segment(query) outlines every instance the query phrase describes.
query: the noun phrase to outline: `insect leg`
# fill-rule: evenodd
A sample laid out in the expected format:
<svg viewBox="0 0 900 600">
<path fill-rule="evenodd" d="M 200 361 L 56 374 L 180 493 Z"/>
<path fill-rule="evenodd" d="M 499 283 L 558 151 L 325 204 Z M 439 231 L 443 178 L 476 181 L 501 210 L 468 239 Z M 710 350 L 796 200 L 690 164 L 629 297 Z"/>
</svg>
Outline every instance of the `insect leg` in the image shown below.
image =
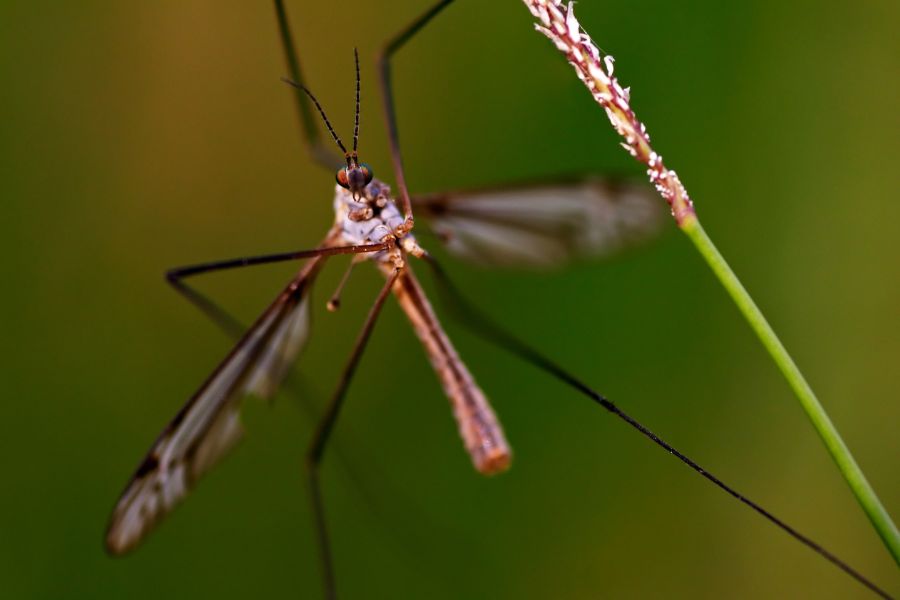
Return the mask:
<svg viewBox="0 0 900 600">
<path fill-rule="evenodd" d="M 332 171 L 343 163 L 342 159 L 335 154 L 330 145 L 323 143 L 321 138 L 320 133 L 309 104 L 310 100 L 300 88 L 295 88 L 295 100 L 301 126 L 302 137 L 307 146 L 312 157 L 320 166 Z M 275 9 L 277 17 L 281 42 L 291 80 L 305 86 L 301 68 L 283 0 L 275 0 Z"/>
<path fill-rule="evenodd" d="M 393 245 L 394 241 L 387 241 L 373 244 L 342 246 L 325 246 L 313 249 L 274 254 L 229 259 L 191 265 L 170 269 L 166 274 L 167 280 L 183 278 L 213 271 L 295 260 L 320 256 L 329 256 L 343 254 L 358 254 L 382 251 L 388 249 Z"/>
<path fill-rule="evenodd" d="M 372 332 L 382 308 L 400 272 L 398 269 L 388 280 L 380 292 L 368 314 L 345 367 L 338 385 L 322 416 L 306 453 L 306 467 L 310 489 L 315 527 L 320 553 L 324 593 L 326 599 L 332 599 L 336 597 L 334 570 L 325 518 L 324 507 L 319 480 L 318 470 L 332 431 L 340 412 L 347 389 Z"/>
<path fill-rule="evenodd" d="M 413 217 L 411 203 L 405 180 L 399 142 L 399 137 L 392 89 L 390 60 L 394 53 L 399 49 L 453 0 L 440 0 L 387 42 L 377 58 L 384 109 L 391 154 L 394 169 L 401 209 L 407 221 L 405 227 L 411 230 Z"/>
<path fill-rule="evenodd" d="M 386 250 L 391 244 L 385 243 L 351 246 L 333 246 L 307 250 L 224 260 L 185 266 L 168 270 L 165 275 L 167 282 L 177 291 L 216 323 L 230 335 L 239 337 L 244 329 L 240 323 L 215 303 L 183 282 L 184 278 L 214 271 L 287 261 L 326 255 L 345 254 L 359 254 Z"/>
<path fill-rule="evenodd" d="M 337 287 L 330 298 L 327 303 L 327 309 L 332 312 L 336 311 L 340 308 L 341 300 L 341 296 L 353 269 L 362 257 L 357 254 L 351 261 L 347 267 Z"/>
<path fill-rule="evenodd" d="M 889 598 L 888 594 L 837 556 L 725 483 L 669 444 L 595 390 L 537 350 L 510 333 L 473 305 L 451 281 L 441 266 L 429 255 L 426 260 L 432 268 L 443 299 L 458 322 L 486 341 L 517 356 L 583 394 L 622 420 L 706 479 L 754 511 L 804 545 L 817 553 L 879 596 Z"/>
</svg>

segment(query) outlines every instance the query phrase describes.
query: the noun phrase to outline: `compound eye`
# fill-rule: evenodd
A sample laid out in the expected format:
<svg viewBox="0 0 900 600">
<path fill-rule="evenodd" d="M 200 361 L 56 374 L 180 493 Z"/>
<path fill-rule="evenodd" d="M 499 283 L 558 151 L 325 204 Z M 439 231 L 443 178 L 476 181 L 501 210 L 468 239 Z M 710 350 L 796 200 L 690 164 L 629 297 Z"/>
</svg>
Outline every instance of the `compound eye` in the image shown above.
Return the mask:
<svg viewBox="0 0 900 600">
<path fill-rule="evenodd" d="M 365 179 L 365 184 L 368 185 L 372 180 L 374 175 L 373 171 L 369 165 L 365 163 L 360 163 L 359 166 L 360 169 L 364 175 Z"/>
<path fill-rule="evenodd" d="M 349 183 L 346 168 L 342 168 L 337 171 L 335 179 L 336 179 L 337 184 L 346 189 L 349 189 Z"/>
</svg>

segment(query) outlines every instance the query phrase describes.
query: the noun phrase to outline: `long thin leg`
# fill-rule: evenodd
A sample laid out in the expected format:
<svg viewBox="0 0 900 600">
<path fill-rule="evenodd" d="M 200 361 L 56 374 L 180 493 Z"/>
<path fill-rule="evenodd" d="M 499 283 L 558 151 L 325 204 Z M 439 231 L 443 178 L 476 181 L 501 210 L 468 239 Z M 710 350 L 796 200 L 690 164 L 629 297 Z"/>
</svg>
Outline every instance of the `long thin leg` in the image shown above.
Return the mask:
<svg viewBox="0 0 900 600">
<path fill-rule="evenodd" d="M 309 105 L 309 99 L 299 88 L 295 88 L 295 100 L 303 138 L 314 160 L 326 169 L 333 170 L 343 162 L 334 152 L 329 145 L 324 144 L 320 136 L 320 132 Z M 301 85 L 305 85 L 291 30 L 283 0 L 275 0 L 275 7 L 278 23 L 281 42 L 291 80 Z"/>
<path fill-rule="evenodd" d="M 461 324 L 483 339 L 515 355 L 580 392 L 622 420 L 706 479 L 759 514 L 798 541 L 819 554 L 863 585 L 884 598 L 890 597 L 881 589 L 841 559 L 770 512 L 726 484 L 656 435 L 652 431 L 624 412 L 609 400 L 553 361 L 500 326 L 466 299 L 435 260 L 429 256 L 426 261 L 432 266 L 441 291 L 454 315 Z"/>
<path fill-rule="evenodd" d="M 238 340 L 246 329 L 245 325 L 223 308 L 219 304 L 181 280 L 176 278 L 167 278 L 168 283 L 178 292 L 222 329 L 231 337 Z"/>
<path fill-rule="evenodd" d="M 360 256 L 354 256 L 341 278 L 336 288 L 327 303 L 327 307 L 329 311 L 334 312 L 340 308 L 342 294 L 345 287 L 355 266 L 359 261 Z"/>
<path fill-rule="evenodd" d="M 379 54 L 377 61 L 379 70 L 384 109 L 391 154 L 399 196 L 401 209 L 407 221 L 406 227 L 411 230 L 413 217 L 411 203 L 405 179 L 399 141 L 399 136 L 392 89 L 390 60 L 394 53 L 399 49 L 453 0 L 440 0 L 392 38 L 387 43 Z"/>
<path fill-rule="evenodd" d="M 325 598 L 330 600 L 336 597 L 335 579 L 318 472 L 327 443 L 340 412 L 347 389 L 372 332 L 378 316 L 400 272 L 398 269 L 388 280 L 380 292 L 368 314 L 365 322 L 343 371 L 340 381 L 321 418 L 307 451 L 306 458 L 306 466 L 310 488 L 315 528 L 320 551 L 323 585 Z"/>
<path fill-rule="evenodd" d="M 307 250 L 222 260 L 180 267 L 169 270 L 166 274 L 166 280 L 179 279 L 203 273 L 220 270 L 310 258 L 318 256 L 329 256 L 343 254 L 358 254 L 382 251 L 390 248 L 394 242 L 389 241 L 374 244 L 343 246 L 328 246 Z"/>
<path fill-rule="evenodd" d="M 217 304 L 190 286 L 183 282 L 184 278 L 214 271 L 307 258 L 324 255 L 347 254 L 358 254 L 385 250 L 390 246 L 390 242 L 367 245 L 326 247 L 308 250 L 223 260 L 180 267 L 168 270 L 165 276 L 168 283 L 183 296 L 198 308 L 231 336 L 239 338 L 245 329 L 242 324 Z"/>
</svg>

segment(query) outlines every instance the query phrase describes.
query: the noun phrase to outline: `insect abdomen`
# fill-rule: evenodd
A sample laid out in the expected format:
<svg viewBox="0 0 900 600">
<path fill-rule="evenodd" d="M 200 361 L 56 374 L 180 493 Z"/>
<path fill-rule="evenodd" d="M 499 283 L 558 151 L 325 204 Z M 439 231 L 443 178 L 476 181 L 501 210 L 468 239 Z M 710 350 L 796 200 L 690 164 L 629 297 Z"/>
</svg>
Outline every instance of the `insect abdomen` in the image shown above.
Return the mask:
<svg viewBox="0 0 900 600">
<path fill-rule="evenodd" d="M 411 270 L 407 267 L 394 284 L 394 293 L 426 350 L 452 406 L 464 444 L 476 469 L 483 474 L 489 475 L 505 471 L 510 465 L 512 454 L 501 427 L 487 399 L 458 355 L 439 323 L 429 303 Z M 385 265 L 383 269 L 387 274 L 391 269 Z"/>
</svg>

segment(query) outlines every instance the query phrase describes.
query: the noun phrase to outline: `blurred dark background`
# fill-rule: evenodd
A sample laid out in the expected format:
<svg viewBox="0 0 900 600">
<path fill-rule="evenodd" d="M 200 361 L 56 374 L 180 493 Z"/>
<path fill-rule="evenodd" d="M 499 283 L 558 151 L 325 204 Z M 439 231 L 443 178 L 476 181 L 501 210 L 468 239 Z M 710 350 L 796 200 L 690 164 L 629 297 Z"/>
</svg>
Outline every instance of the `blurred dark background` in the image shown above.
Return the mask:
<svg viewBox="0 0 900 600">
<path fill-rule="evenodd" d="M 318 597 L 317 563 L 301 466 L 312 424 L 298 403 L 282 395 L 273 406 L 248 402 L 244 443 L 134 555 L 116 561 L 104 555 L 101 539 L 111 505 L 155 435 L 224 355 L 231 342 L 162 282 L 167 266 L 314 246 L 330 223 L 333 175 L 312 166 L 300 141 L 270 2 L 2 3 L 0 7 L 0 146 L 4 415 L 0 509 L 0 585 L 7 598 Z M 643 2 L 579 2 L 577 14 L 601 47 L 617 57 L 617 72 L 659 150 L 688 186 L 704 224 L 789 347 L 891 513 L 900 517 L 898 369 L 900 350 L 900 176 L 897 169 L 900 48 L 897 2 Z M 323 474 L 340 587 L 345 598 L 869 597 L 851 580 L 575 393 L 484 344 L 447 320 L 448 331 L 500 414 L 517 455 L 512 471 L 489 481 L 473 473 L 440 388 L 402 313 L 390 302 L 353 387 Z M 447 260 L 449 270 L 484 309 L 577 373 L 699 462 L 896 593 L 900 591 L 898 572 L 779 373 L 688 241 L 667 221 L 660 239 L 605 264 L 585 263 L 550 274 L 489 271 Z M 519 3 L 460 0 L 402 52 L 395 64 L 396 93 L 410 187 L 425 192 L 583 170 L 642 176 L 581 84 Z M 352 125 L 352 48 L 358 45 L 363 65 L 362 156 L 392 183 L 374 69 L 374 53 L 388 36 L 425 8 L 427 0 L 382 2 L 288 2 L 308 81 L 346 137 Z M 380 279 L 374 269 L 358 269 L 337 315 L 323 309 L 341 269 L 332 269 L 318 282 L 313 340 L 298 369 L 300 386 L 317 407 L 328 397 Z M 209 276 L 198 284 L 248 321 L 264 307 L 297 267 L 282 265 Z"/>
</svg>

